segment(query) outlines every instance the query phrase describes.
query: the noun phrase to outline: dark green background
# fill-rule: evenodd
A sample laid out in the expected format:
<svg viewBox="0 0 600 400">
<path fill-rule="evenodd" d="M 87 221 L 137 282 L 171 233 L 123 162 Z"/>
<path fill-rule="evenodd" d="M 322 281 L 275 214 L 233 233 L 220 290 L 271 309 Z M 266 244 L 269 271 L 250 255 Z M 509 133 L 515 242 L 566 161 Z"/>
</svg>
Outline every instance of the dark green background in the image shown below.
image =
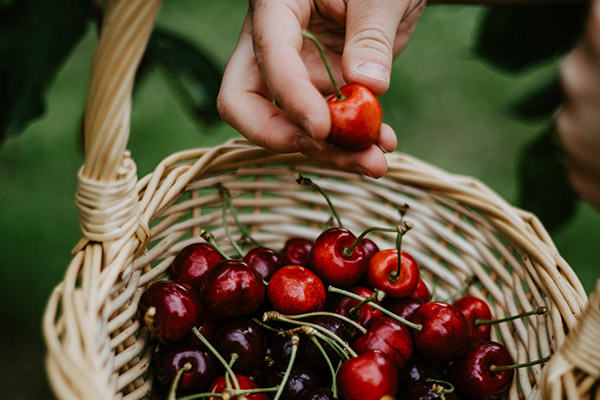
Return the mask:
<svg viewBox="0 0 600 400">
<path fill-rule="evenodd" d="M 80 236 L 74 198 L 77 170 L 82 162 L 79 146 L 79 131 L 92 58 L 97 39 L 96 29 L 90 25 L 84 40 L 80 42 L 61 69 L 48 91 L 46 115 L 30 125 L 23 134 L 7 139 L 0 149 L 0 303 L 1 322 L 0 385 L 3 389 L 2 398 L 34 399 L 50 397 L 44 378 L 44 349 L 41 338 L 41 316 L 50 291 L 62 278 L 70 259 L 70 251 Z M 409 153 L 452 172 L 477 177 L 511 202 L 517 203 L 517 161 L 520 150 L 544 128 L 542 123 L 524 123 L 509 112 L 512 102 L 555 74 L 559 59 L 517 74 L 506 74 L 481 61 L 473 51 L 483 7 L 436 6 L 426 9 L 413 39 L 404 53 L 395 61 L 391 89 L 381 98 L 385 121 L 393 126 L 399 138 L 398 150 Z M 163 75 L 152 71 L 137 92 L 133 108 L 130 148 L 141 177 L 150 171 L 158 162 L 173 152 L 191 147 L 216 145 L 238 134 L 223 123 L 201 127 L 192 121 L 170 90 Z M 235 44 L 246 9 L 246 2 L 178 0 L 164 3 L 158 23 L 182 34 L 204 49 L 223 67 Z M 580 204 L 572 221 L 552 235 L 561 253 L 576 271 L 589 292 L 599 276 L 600 255 L 595 247 L 600 237 L 600 215 L 586 204 Z"/>
</svg>

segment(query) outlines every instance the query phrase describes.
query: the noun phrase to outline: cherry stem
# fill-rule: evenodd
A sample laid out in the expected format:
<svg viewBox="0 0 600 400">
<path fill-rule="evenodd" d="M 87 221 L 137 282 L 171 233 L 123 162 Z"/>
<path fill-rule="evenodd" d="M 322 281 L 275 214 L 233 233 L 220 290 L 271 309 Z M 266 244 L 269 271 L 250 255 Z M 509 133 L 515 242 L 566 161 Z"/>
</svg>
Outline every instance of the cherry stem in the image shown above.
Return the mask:
<svg viewBox="0 0 600 400">
<path fill-rule="evenodd" d="M 221 184 L 219 187 L 219 191 L 223 199 L 224 205 L 222 208 L 222 222 L 226 235 L 239 258 L 242 258 L 243 250 L 239 246 L 232 236 L 227 222 L 227 211 L 229 207 L 230 197 L 228 190 L 222 190 L 224 189 Z"/>
<path fill-rule="evenodd" d="M 176 394 L 178 385 L 180 380 L 182 376 L 185 372 L 190 370 L 192 367 L 191 363 L 187 362 L 183 365 L 183 367 L 178 370 L 172 382 L 168 396 L 168 400 L 176 400 Z"/>
<path fill-rule="evenodd" d="M 325 199 L 339 227 L 342 228 L 344 227 L 342 223 L 341 219 L 329 197 L 318 184 L 314 183 L 310 178 L 305 177 L 300 174 L 296 174 L 296 182 L 301 185 L 310 186 L 319 192 Z"/>
<path fill-rule="evenodd" d="M 241 222 L 238 217 L 237 212 L 231 200 L 231 194 L 229 190 L 220 183 L 217 186 L 220 192 L 223 197 L 225 205 L 229 209 L 240 232 L 255 245 L 259 247 L 264 247 L 264 245 L 258 241 L 254 239 L 247 228 Z"/>
<path fill-rule="evenodd" d="M 397 270 L 393 271 L 390 275 L 390 282 L 395 282 L 400 278 L 401 274 L 401 259 L 402 259 L 401 255 L 402 239 L 405 233 L 414 227 L 413 223 L 409 221 L 403 221 L 400 226 L 397 227 L 397 237 L 396 241 L 397 259 L 398 257 L 397 264 Z"/>
<path fill-rule="evenodd" d="M 370 306 L 382 312 L 388 316 L 412 328 L 420 331 L 422 329 L 422 325 L 413 323 L 397 315 L 375 303 L 371 303 Z M 341 294 L 355 299 L 360 301 L 365 299 L 364 297 L 360 296 L 348 291 L 331 286 L 329 286 L 328 289 L 329 292 Z"/>
<path fill-rule="evenodd" d="M 292 345 L 290 357 L 285 373 L 273 400 L 277 400 L 280 398 L 284 388 L 290 375 L 296 356 L 300 339 L 298 335 L 293 335 L 291 339 L 291 343 Z"/>
<path fill-rule="evenodd" d="M 176 400 L 192 400 L 209 397 L 223 398 L 226 396 L 222 393 L 198 393 L 200 394 L 195 394 L 179 398 L 179 399 Z"/>
<path fill-rule="evenodd" d="M 325 50 L 319 40 L 311 33 L 305 30 L 301 33 L 304 38 L 311 40 L 315 44 L 328 72 L 331 81 L 334 87 L 337 97 L 337 101 L 343 101 L 346 97 L 342 94 L 340 89 L 334 77 L 330 66 L 325 54 Z"/>
<path fill-rule="evenodd" d="M 214 240 L 214 236 L 211 232 L 204 230 L 203 230 L 200 235 L 203 239 L 213 247 L 224 259 L 229 260 L 232 258 L 230 257 L 224 253 L 218 245 L 215 239 Z"/>
<path fill-rule="evenodd" d="M 478 281 L 478 277 L 472 276 L 467 278 L 461 286 L 455 292 L 441 302 L 450 303 L 451 303 L 458 298 L 463 296 L 472 285 Z"/>
<path fill-rule="evenodd" d="M 324 358 L 325 358 L 326 362 L 331 374 L 332 380 L 332 385 L 331 389 L 333 393 L 333 397 L 337 399 L 336 372 L 327 353 L 319 341 L 316 336 L 311 336 L 311 339 L 315 345 L 319 350 Z"/>
<path fill-rule="evenodd" d="M 301 332 L 310 337 L 315 337 L 325 342 L 331 348 L 337 353 L 340 359 L 347 360 L 351 358 L 349 354 L 349 345 L 345 343 L 345 346 L 342 346 L 332 339 L 324 334 L 320 332 L 314 327 L 306 325 L 303 325 L 295 329 L 299 329 Z"/>
<path fill-rule="evenodd" d="M 487 320 L 483 320 L 475 319 L 473 326 L 477 327 L 481 325 L 489 325 L 494 324 L 511 321 L 517 319 L 523 318 L 534 315 L 541 315 L 547 313 L 547 307 L 542 306 L 534 310 L 520 314 L 499 319 Z"/>
<path fill-rule="evenodd" d="M 356 357 L 357 355 L 354 350 L 350 348 L 349 344 L 347 343 L 334 333 L 323 327 L 318 325 L 303 321 L 297 321 L 293 319 L 289 319 L 287 315 L 283 315 L 275 311 L 270 311 L 263 314 L 263 321 L 270 320 L 276 320 L 285 322 L 296 325 L 303 326 L 307 326 L 313 328 L 318 331 L 331 338 L 339 344 L 345 352 L 348 352 L 352 357 Z"/>
<path fill-rule="evenodd" d="M 454 392 L 454 385 L 451 383 L 447 381 L 429 378 L 424 381 L 428 382 L 432 382 L 433 383 L 432 390 L 438 394 L 439 394 L 441 399 L 445 400 L 445 394 L 448 394 Z M 448 386 L 448 388 L 445 387 Z"/>
<path fill-rule="evenodd" d="M 236 376 L 231 367 L 219 353 L 206 338 L 197 328 L 193 326 L 192 331 L 197 338 L 210 350 L 224 367 L 225 369 L 230 375 L 233 381 L 236 390 L 240 390 L 240 386 Z"/>
<path fill-rule="evenodd" d="M 362 326 L 355 321 L 343 315 L 337 313 L 325 311 L 318 311 L 302 314 L 290 315 L 286 316 L 290 319 L 300 320 L 306 318 L 321 316 L 327 316 L 337 318 L 351 325 L 363 334 L 367 332 L 367 329 Z"/>
<path fill-rule="evenodd" d="M 264 388 L 245 389 L 237 390 L 232 390 L 226 393 L 206 393 L 194 394 L 187 396 L 179 398 L 178 400 L 193 400 L 208 397 L 212 397 L 225 398 L 225 396 L 236 396 L 234 397 L 242 396 L 246 394 L 261 393 L 276 392 L 280 386 L 274 386 L 276 387 Z"/>
<path fill-rule="evenodd" d="M 150 306 L 152 307 L 149 307 L 144 315 L 144 321 L 153 336 L 157 337 L 156 332 L 154 326 L 154 317 L 156 314 L 156 309 L 154 306 Z"/>
<path fill-rule="evenodd" d="M 366 235 L 370 233 L 375 231 L 386 232 L 396 232 L 397 230 L 398 229 L 394 228 L 374 227 L 370 227 L 361 233 L 349 247 L 344 248 L 343 253 L 344 256 L 349 257 L 351 256 L 355 248 Z"/>
<path fill-rule="evenodd" d="M 359 319 L 359 313 L 362 307 L 369 303 L 376 302 L 381 302 L 385 296 L 385 292 L 379 290 L 375 290 L 370 296 L 361 301 L 354 307 L 350 308 L 348 312 L 351 318 Z"/>
<path fill-rule="evenodd" d="M 515 364 L 503 366 L 491 365 L 488 369 L 493 373 L 508 370 L 531 366 L 544 363 L 550 360 L 552 356 L 548 356 L 543 358 L 536 360 L 518 364 Z"/>
</svg>

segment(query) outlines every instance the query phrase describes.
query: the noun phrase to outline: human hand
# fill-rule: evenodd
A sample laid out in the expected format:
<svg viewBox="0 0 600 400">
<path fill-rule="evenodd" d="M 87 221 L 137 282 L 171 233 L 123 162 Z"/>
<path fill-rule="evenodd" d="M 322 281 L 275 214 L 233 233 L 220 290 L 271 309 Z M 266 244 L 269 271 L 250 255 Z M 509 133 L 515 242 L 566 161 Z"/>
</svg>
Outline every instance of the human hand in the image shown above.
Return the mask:
<svg viewBox="0 0 600 400">
<path fill-rule="evenodd" d="M 561 78 L 566 98 L 566 103 L 559 113 L 556 123 L 560 139 L 566 152 L 569 172 L 569 177 L 574 188 L 579 194 L 600 210 L 600 0 L 595 0 L 592 5 L 586 29 L 583 38 L 575 49 L 565 60 L 561 69 Z"/>
<path fill-rule="evenodd" d="M 365 85 L 377 95 L 384 93 L 389 87 L 392 60 L 407 44 L 425 4 L 424 0 L 252 0 L 236 47 L 226 68 L 218 100 L 218 108 L 223 119 L 254 143 L 280 153 L 301 152 L 316 160 L 346 170 L 377 177 L 383 176 L 387 168 L 384 152 L 392 152 L 396 146 L 396 137 L 391 127 L 383 123 L 378 143 L 361 152 L 344 152 L 326 141 L 331 125 L 328 107 L 323 95 L 333 93 L 333 87 L 316 47 L 300 35 L 304 28 L 315 35 L 324 46 L 336 80 L 339 84 L 358 83 Z"/>
</svg>

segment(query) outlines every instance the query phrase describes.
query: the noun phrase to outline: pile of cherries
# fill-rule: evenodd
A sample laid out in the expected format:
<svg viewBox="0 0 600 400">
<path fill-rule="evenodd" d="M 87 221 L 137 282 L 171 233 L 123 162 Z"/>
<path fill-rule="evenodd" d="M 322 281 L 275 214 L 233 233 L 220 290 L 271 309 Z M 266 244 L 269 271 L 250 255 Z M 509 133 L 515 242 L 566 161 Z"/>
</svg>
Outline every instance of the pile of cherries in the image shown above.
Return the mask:
<svg viewBox="0 0 600 400">
<path fill-rule="evenodd" d="M 398 227 L 372 228 L 357 237 L 342 226 L 333 208 L 339 226 L 324 230 L 314 241 L 291 237 L 279 251 L 256 245 L 233 259 L 223 254 L 208 232 L 202 233 L 207 242 L 190 244 L 173 259 L 169 279 L 153 282 L 142 295 L 139 307 L 141 315 L 158 343 L 153 365 L 158 396 L 190 400 L 198 398 L 263 400 L 272 399 L 315 400 L 335 399 L 354 400 L 407 399 L 492 399 L 500 397 L 512 383 L 515 366 L 508 351 L 502 344 L 490 340 L 490 324 L 522 316 L 493 321 L 488 304 L 477 297 L 460 295 L 455 301 L 434 301 L 413 257 L 400 249 L 403 236 L 412 226 L 402 218 Z M 375 230 L 397 232 L 397 248 L 382 250 L 364 235 Z M 310 180 L 300 177 L 299 183 L 315 186 Z M 228 200 L 228 192 L 221 188 L 224 199 Z M 233 207 L 226 200 L 224 210 Z M 523 315 L 546 312 L 541 309 Z"/>
</svg>

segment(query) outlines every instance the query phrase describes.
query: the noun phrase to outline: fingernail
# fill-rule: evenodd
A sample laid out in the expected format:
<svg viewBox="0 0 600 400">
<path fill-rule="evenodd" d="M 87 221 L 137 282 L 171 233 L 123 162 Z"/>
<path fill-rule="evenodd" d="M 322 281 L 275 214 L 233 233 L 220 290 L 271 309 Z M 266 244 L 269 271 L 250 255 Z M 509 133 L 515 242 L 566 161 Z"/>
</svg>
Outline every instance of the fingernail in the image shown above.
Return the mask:
<svg viewBox="0 0 600 400">
<path fill-rule="evenodd" d="M 386 82 L 390 81 L 389 80 L 389 74 L 383 65 L 375 62 L 363 62 L 356 67 L 355 71 L 360 74 L 370 78 Z"/>
<path fill-rule="evenodd" d="M 301 121 L 301 125 L 311 138 L 315 138 L 315 136 L 313 126 L 311 122 L 308 118 L 303 118 Z"/>
<path fill-rule="evenodd" d="M 304 152 L 310 152 L 321 151 L 322 149 L 321 145 L 317 142 L 311 138 L 305 135 L 298 135 L 295 141 L 295 145 L 299 151 Z"/>
<path fill-rule="evenodd" d="M 372 177 L 372 175 L 363 167 L 359 165 L 357 165 L 353 168 L 354 172 L 355 172 L 361 175 L 366 175 L 364 176 Z"/>
</svg>

